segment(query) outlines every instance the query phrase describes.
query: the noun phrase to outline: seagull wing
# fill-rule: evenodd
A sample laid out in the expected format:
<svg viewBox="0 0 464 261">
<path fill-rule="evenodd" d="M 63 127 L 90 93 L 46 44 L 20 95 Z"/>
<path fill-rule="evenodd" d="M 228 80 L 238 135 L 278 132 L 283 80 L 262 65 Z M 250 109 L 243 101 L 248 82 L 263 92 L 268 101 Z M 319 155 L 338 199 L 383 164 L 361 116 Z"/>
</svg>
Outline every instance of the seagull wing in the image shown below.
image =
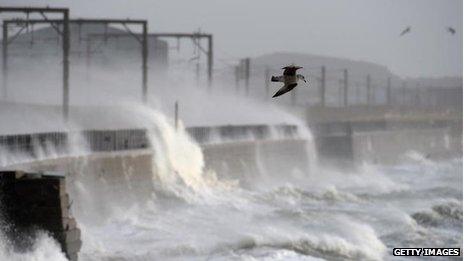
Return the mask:
<svg viewBox="0 0 464 261">
<path fill-rule="evenodd" d="M 409 27 L 408 27 L 402 31 L 400 35 L 401 36 L 405 35 L 406 33 L 410 32 L 411 28 Z"/>
<path fill-rule="evenodd" d="M 284 82 L 285 78 L 284 80 L 284 76 L 272 76 L 271 79 L 272 82 Z"/>
<path fill-rule="evenodd" d="M 297 86 L 297 83 L 292 83 L 294 84 L 285 85 L 280 89 L 272 96 L 273 98 L 276 97 L 280 96 L 290 91 Z"/>
<path fill-rule="evenodd" d="M 283 75 L 289 76 L 293 76 L 297 74 L 296 73 L 297 70 L 302 68 L 303 67 L 295 66 L 288 66 L 281 68 L 284 69 Z"/>
</svg>

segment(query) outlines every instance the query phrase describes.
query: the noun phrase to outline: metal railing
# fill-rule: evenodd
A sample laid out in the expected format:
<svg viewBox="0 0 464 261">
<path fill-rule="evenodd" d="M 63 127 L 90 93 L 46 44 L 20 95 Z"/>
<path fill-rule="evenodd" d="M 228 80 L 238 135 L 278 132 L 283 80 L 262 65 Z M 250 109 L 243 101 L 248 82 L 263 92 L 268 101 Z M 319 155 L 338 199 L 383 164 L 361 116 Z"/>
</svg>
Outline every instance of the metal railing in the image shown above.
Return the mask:
<svg viewBox="0 0 464 261">
<path fill-rule="evenodd" d="M 86 130 L 79 132 L 56 132 L 25 134 L 17 134 L 0 136 L 0 153 L 19 153 L 29 155 L 33 157 L 44 151 L 52 151 L 58 154 L 69 154 L 73 142 L 81 143 L 92 152 L 115 151 L 142 149 L 150 147 L 149 139 L 147 135 L 147 130 L 143 129 L 120 129 L 118 130 Z M 245 126 L 228 126 L 206 127 L 191 127 L 186 130 L 191 137 L 198 143 L 213 143 L 230 141 L 251 140 L 259 140 L 277 138 L 294 138 L 297 134 L 297 126 L 293 125 L 278 125 L 274 126 L 260 125 L 247 125 Z M 77 136 L 77 140 L 70 141 Z"/>
</svg>

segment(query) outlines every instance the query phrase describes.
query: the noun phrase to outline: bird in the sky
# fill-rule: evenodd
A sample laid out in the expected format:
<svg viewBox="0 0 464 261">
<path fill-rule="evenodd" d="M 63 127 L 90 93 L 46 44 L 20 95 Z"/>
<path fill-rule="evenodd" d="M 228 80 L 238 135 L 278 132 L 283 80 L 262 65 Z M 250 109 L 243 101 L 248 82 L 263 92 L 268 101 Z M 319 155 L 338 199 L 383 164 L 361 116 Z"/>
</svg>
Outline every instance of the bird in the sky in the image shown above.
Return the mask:
<svg viewBox="0 0 464 261">
<path fill-rule="evenodd" d="M 447 27 L 448 32 L 452 34 L 453 36 L 456 32 L 456 31 L 453 27 Z"/>
<path fill-rule="evenodd" d="M 400 36 L 402 36 L 410 32 L 411 30 L 411 26 L 406 27 L 401 33 Z"/>
<path fill-rule="evenodd" d="M 271 79 L 272 82 L 283 82 L 284 86 L 279 89 L 272 97 L 277 97 L 292 90 L 293 89 L 298 85 L 298 81 L 301 80 L 306 81 L 304 76 L 300 74 L 296 74 L 296 70 L 303 68 L 303 67 L 298 66 L 294 65 L 290 65 L 282 68 L 284 70 L 283 75 L 279 76 L 272 76 Z"/>
</svg>

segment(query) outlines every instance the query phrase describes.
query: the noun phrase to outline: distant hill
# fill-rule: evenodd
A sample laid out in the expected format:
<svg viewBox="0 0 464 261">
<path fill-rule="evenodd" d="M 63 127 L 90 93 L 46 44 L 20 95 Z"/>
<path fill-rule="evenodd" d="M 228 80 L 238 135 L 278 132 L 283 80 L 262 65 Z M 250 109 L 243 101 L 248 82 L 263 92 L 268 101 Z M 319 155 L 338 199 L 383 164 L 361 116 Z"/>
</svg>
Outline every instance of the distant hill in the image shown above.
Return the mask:
<svg viewBox="0 0 464 261">
<path fill-rule="evenodd" d="M 262 66 L 266 65 L 277 68 L 282 67 L 282 65 L 293 63 L 313 70 L 318 69 L 322 66 L 326 66 L 326 70 L 340 70 L 347 69 L 353 73 L 358 73 L 371 74 L 372 76 L 389 75 L 393 75 L 386 66 L 384 66 L 373 63 L 333 57 L 316 55 L 297 53 L 291 53 L 277 52 L 279 53 L 268 54 L 253 58 L 253 66 Z"/>
<path fill-rule="evenodd" d="M 268 54 L 253 58 L 252 61 L 252 67 L 256 70 L 264 70 L 265 66 L 268 66 L 274 70 L 279 70 L 284 65 L 293 63 L 303 67 L 305 71 L 311 74 L 320 74 L 321 67 L 325 65 L 326 69 L 327 77 L 333 76 L 337 74 L 342 77 L 344 68 L 348 70 L 349 74 L 348 75 L 365 78 L 369 73 L 372 78 L 381 78 L 385 79 L 389 77 L 397 77 L 390 72 L 387 67 L 373 63 L 362 61 L 358 61 L 347 59 L 324 56 L 299 53 L 283 52 L 277 52 L 279 53 Z"/>
</svg>

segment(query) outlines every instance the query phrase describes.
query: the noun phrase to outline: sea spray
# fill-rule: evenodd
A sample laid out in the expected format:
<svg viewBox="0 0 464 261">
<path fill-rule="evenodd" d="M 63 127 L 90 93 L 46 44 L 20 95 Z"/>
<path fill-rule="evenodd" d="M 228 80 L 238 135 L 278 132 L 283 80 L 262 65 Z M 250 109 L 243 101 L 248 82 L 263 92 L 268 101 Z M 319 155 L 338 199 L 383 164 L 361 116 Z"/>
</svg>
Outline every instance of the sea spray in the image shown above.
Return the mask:
<svg viewBox="0 0 464 261">
<path fill-rule="evenodd" d="M 151 169 L 144 170 L 150 173 L 151 179 L 154 188 L 161 188 L 153 193 L 155 197 L 172 193 L 182 199 L 188 201 L 211 195 L 213 189 L 227 189 L 237 183 L 233 181 L 219 181 L 213 171 L 205 168 L 203 155 L 201 147 L 195 143 L 186 131 L 181 121 L 177 129 L 172 125 L 172 120 L 161 113 L 148 107 L 132 103 L 126 103 L 120 109 L 121 115 L 125 115 L 126 125 L 139 126 L 145 129 L 149 145 L 147 149 L 142 152 L 135 150 L 122 153 L 119 159 L 122 170 L 116 171 L 121 174 L 121 184 L 107 184 L 113 187 L 120 185 L 130 191 L 133 187 L 132 180 L 139 180 L 141 173 L 136 173 L 130 159 L 133 157 L 137 158 L 141 155 L 151 155 Z M 77 164 L 84 164 L 80 166 L 76 165 L 73 167 L 77 181 L 89 187 L 90 191 L 109 189 L 105 184 L 111 181 L 111 173 L 105 173 L 110 170 L 90 168 L 83 157 Z M 134 197 L 136 202 L 141 200 L 139 196 Z M 91 171 L 94 173 L 81 173 L 84 171 Z M 127 195 L 123 198 L 130 198 L 132 195 Z"/>
<path fill-rule="evenodd" d="M 88 147 L 86 142 L 82 136 L 80 131 L 70 131 L 69 129 L 64 131 L 67 136 L 67 143 L 56 146 L 55 144 L 49 141 L 43 142 L 34 137 L 32 140 L 30 151 L 12 150 L 5 148 L 1 148 L 0 153 L 0 169 L 25 169 L 30 171 L 34 171 L 33 163 L 52 159 L 63 158 L 88 154 Z M 36 261 L 56 261 L 67 260 L 57 241 L 46 231 L 36 230 L 33 237 L 32 243 L 27 250 L 17 251 L 4 233 L 4 231 L 0 231 L 0 260 L 25 261 L 33 260 Z"/>
<path fill-rule="evenodd" d="M 66 261 L 67 259 L 62 251 L 60 246 L 55 239 L 52 238 L 47 232 L 41 231 L 36 231 L 34 239 L 31 246 L 27 251 L 15 251 L 14 247 L 12 244 L 2 232 L 0 232 L 0 260 L 19 261 Z"/>
<path fill-rule="evenodd" d="M 171 124 L 172 120 L 158 112 L 145 107 L 125 107 L 134 113 L 133 120 L 143 123 L 149 134 L 150 148 L 141 152 L 131 151 L 130 155 L 149 154 L 152 159 L 152 167 L 148 176 L 154 188 L 152 197 L 146 200 L 135 192 L 130 182 L 138 177 L 129 160 L 121 163 L 123 171 L 120 182 L 125 184 L 114 183 L 98 167 L 89 172 L 84 168 L 89 162 L 79 161 L 73 171 L 81 173 L 72 181 L 80 198 L 76 198 L 72 208 L 82 230 L 83 247 L 79 257 L 83 260 L 118 259 L 122 260 L 217 259 L 259 259 L 268 255 L 272 258 L 283 253 L 296 259 L 303 259 L 309 256 L 326 258 L 355 260 L 364 259 L 380 260 L 386 258 L 387 246 L 397 241 L 415 222 L 401 203 L 403 198 L 414 197 L 408 180 L 397 183 L 397 179 L 387 176 L 384 169 L 378 166 L 364 165 L 359 170 L 342 171 L 312 168 L 295 182 L 275 182 L 272 187 L 265 187 L 260 190 L 244 188 L 217 177 L 206 169 L 201 149 L 188 135 L 181 124 L 177 131 Z M 257 151 L 262 159 L 262 175 L 255 182 L 271 179 L 266 173 L 267 163 L 265 155 Z M 106 198 L 97 192 L 118 187 L 111 198 Z M 384 204 L 385 197 L 389 200 L 396 193 L 402 193 L 398 202 L 392 201 L 393 206 Z M 406 174 L 412 177 L 421 177 L 421 172 L 413 168 Z M 437 166 L 438 173 L 428 178 L 437 178 L 443 169 Z M 412 230 L 410 240 L 417 238 L 418 232 Z M 309 143 L 308 151 L 314 150 L 314 143 Z M 449 237 L 448 231 L 439 235 Z M 457 183 L 453 181 L 445 186 L 452 186 Z M 287 177 L 288 173 L 282 173 L 283 180 Z M 423 188 L 423 184 L 418 184 L 417 188 Z M 425 240 L 432 233 L 426 233 Z"/>
<path fill-rule="evenodd" d="M 43 142 L 39 141 L 37 137 L 33 137 L 34 133 L 31 133 L 32 137 L 30 147 L 29 147 L 24 144 L 17 149 L 16 148 L 0 147 L 0 167 L 5 169 L 17 167 L 22 164 L 38 162 L 45 160 L 86 155 L 90 154 L 90 147 L 79 129 L 72 130 L 68 129 L 63 132 L 66 136 L 66 143 L 57 145 L 47 139 Z"/>
<path fill-rule="evenodd" d="M 277 183 L 263 191 L 234 186 L 223 189 L 224 181 L 206 173 L 200 148 L 190 139 L 181 127 L 176 131 L 170 123 L 170 119 L 150 109 L 142 108 L 137 113 L 150 131 L 151 150 L 153 154 L 153 183 L 155 187 L 153 200 L 124 208 L 118 207 L 102 225 L 89 227 L 84 223 L 84 247 L 82 253 L 83 260 L 95 260 L 107 258 L 119 258 L 124 260 L 143 259 L 198 259 L 258 258 L 273 251 L 291 251 L 299 260 L 309 255 L 331 259 L 365 259 L 380 260 L 385 258 L 387 250 L 383 241 L 391 236 L 396 239 L 395 231 L 389 234 L 393 228 L 408 229 L 414 221 L 399 207 L 384 208 L 382 198 L 398 191 L 406 193 L 410 191 L 407 184 L 401 186 L 385 175 L 381 167 L 365 165 L 358 171 L 352 170 L 348 173 L 344 171 L 328 170 L 323 168 L 313 169 L 295 184 Z M 125 180 L 133 178 L 132 169 L 127 166 Z M 170 193 L 180 200 L 164 197 L 163 193 Z M 277 192 L 281 186 L 287 186 L 286 193 Z M 270 179 L 266 174 L 261 179 Z M 273 196 L 262 196 L 269 192 Z"/>
<path fill-rule="evenodd" d="M 158 182 L 167 189 L 179 196 L 188 201 L 196 199 L 199 196 L 212 196 L 212 189 L 219 189 L 229 187 L 235 182 L 219 182 L 213 170 L 205 170 L 203 154 L 201 149 L 190 137 L 183 126 L 182 122 L 179 123 L 179 127 L 175 129 L 164 114 L 144 108 L 143 110 L 147 115 L 150 124 L 147 128 L 148 137 L 153 153 L 153 173 L 155 178 L 154 182 Z"/>
</svg>

